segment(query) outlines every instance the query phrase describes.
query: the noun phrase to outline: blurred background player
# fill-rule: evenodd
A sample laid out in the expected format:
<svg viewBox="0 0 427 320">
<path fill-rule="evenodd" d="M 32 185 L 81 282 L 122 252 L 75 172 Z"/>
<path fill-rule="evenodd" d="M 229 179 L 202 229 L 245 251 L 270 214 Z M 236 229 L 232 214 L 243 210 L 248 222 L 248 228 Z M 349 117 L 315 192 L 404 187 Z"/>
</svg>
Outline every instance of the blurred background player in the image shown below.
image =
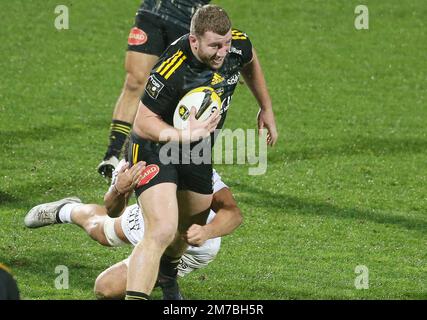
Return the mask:
<svg viewBox="0 0 427 320">
<path fill-rule="evenodd" d="M 140 173 L 145 166 L 142 162 L 128 170 L 128 166 L 123 160 L 115 172 L 111 187 L 105 196 L 105 205 L 101 206 L 96 204 L 84 204 L 77 198 L 66 198 L 55 202 L 42 204 L 31 209 L 25 218 L 25 225 L 30 228 L 36 228 L 61 223 L 71 223 L 80 226 L 93 239 L 104 246 L 117 247 L 129 244 L 135 245 L 142 240 L 144 233 L 144 218 L 137 204 L 126 206 L 127 201 L 135 184 L 139 182 L 141 177 Z M 192 225 L 183 236 L 190 245 L 178 265 L 178 276 L 182 277 L 193 271 L 204 267 L 214 259 L 219 250 L 222 236 L 229 234 L 235 230 L 242 222 L 242 215 L 229 189 L 222 181 L 220 177 L 215 171 L 212 177 L 214 192 L 212 207 L 206 225 Z M 129 259 L 125 259 L 108 268 L 97 277 L 94 289 L 97 299 L 124 299 L 126 292 L 126 282 Z M 174 300 L 182 298 L 176 281 L 168 281 L 161 274 L 161 269 L 157 284 L 161 287 L 164 300 Z"/>
<path fill-rule="evenodd" d="M 177 0 L 173 1 L 151 0 L 144 0 L 137 12 L 134 25 L 130 32 L 128 40 L 128 49 L 125 60 L 126 77 L 124 85 L 115 107 L 110 128 L 109 145 L 102 162 L 98 166 L 98 172 L 106 178 L 110 178 L 114 169 L 118 164 L 123 146 L 130 132 L 136 113 L 139 101 L 151 70 L 157 61 L 159 57 L 174 40 L 189 32 L 191 17 L 198 7 L 208 3 L 211 1 Z"/>
<path fill-rule="evenodd" d="M 19 300 L 20 298 L 18 287 L 16 281 L 13 277 L 9 268 L 4 265 L 0 263 L 0 300 Z"/>
</svg>

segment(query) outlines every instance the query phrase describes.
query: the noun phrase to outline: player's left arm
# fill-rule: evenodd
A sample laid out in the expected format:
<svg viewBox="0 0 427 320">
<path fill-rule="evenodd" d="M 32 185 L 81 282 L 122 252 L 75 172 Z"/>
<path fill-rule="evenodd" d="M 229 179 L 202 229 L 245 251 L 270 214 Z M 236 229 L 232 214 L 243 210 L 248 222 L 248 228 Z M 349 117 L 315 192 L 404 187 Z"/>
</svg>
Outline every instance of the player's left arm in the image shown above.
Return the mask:
<svg viewBox="0 0 427 320">
<path fill-rule="evenodd" d="M 241 72 L 247 84 L 258 103 L 260 107 L 258 115 L 258 129 L 261 130 L 265 127 L 268 131 L 267 138 L 267 143 L 272 146 L 276 143 L 278 136 L 272 104 L 263 72 L 254 48 L 252 48 L 252 60 L 243 67 Z"/>
<path fill-rule="evenodd" d="M 203 226 L 193 224 L 187 231 L 184 237 L 189 244 L 195 246 L 201 246 L 206 240 L 227 235 L 233 232 L 236 228 L 240 226 L 243 220 L 241 212 L 229 188 L 223 188 L 213 194 L 213 199 L 211 207 L 216 214 L 212 221 Z"/>
</svg>

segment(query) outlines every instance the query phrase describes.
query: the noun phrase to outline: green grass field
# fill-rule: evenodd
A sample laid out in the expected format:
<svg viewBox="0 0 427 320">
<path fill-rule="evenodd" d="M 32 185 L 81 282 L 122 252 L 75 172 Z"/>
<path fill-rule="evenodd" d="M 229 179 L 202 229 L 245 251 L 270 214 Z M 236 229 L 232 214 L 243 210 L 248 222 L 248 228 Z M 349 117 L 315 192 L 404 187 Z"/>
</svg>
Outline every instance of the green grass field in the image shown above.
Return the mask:
<svg viewBox="0 0 427 320">
<path fill-rule="evenodd" d="M 369 7 L 369 30 L 356 30 L 354 25 L 356 1 L 285 0 L 245 1 L 213 1 L 227 8 L 235 26 L 247 32 L 259 54 L 273 100 L 280 137 L 278 145 L 269 151 L 267 174 L 249 177 L 246 165 L 223 165 L 216 167 L 233 191 L 244 214 L 244 224 L 233 234 L 225 238 L 216 262 L 180 281 L 187 299 L 427 299 L 427 48 L 426 25 L 427 7 L 425 1 L 367 0 L 362 3 Z M 29 230 L 23 226 L 23 217 L 32 206 L 75 194 L 87 202 L 100 203 L 107 186 L 95 170 L 105 151 L 112 111 L 124 80 L 123 64 L 127 37 L 139 0 L 71 1 L 32 1 L 16 0 L 2 3 L 0 58 L 1 81 L 0 86 L 0 261 L 13 268 L 23 299 L 94 299 L 92 289 L 96 276 L 104 269 L 129 255 L 131 248 L 109 249 L 96 244 L 77 227 L 68 225 Z M 226 124 L 227 128 L 254 128 L 257 106 L 248 89 L 241 85 L 235 94 Z M 54 28 L 55 8 L 59 4 L 69 5 L 71 29 L 59 31 Z M 66 265 L 70 272 L 70 289 L 58 290 L 54 287 L 56 265 Z M 357 290 L 354 285 L 358 264 L 369 268 L 369 289 Z"/>
</svg>

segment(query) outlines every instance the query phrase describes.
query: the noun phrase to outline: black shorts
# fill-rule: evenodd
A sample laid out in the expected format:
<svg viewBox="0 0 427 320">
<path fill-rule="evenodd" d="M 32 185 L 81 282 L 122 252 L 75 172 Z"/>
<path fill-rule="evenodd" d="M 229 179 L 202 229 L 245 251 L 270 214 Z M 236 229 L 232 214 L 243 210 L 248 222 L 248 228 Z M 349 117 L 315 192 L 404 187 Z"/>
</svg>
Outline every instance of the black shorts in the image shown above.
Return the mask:
<svg viewBox="0 0 427 320">
<path fill-rule="evenodd" d="M 129 160 L 132 165 L 140 161 L 145 161 L 147 165 L 143 178 L 139 184 L 135 189 L 135 193 L 137 197 L 144 191 L 155 185 L 168 182 L 176 184 L 178 190 L 188 190 L 202 194 L 213 194 L 212 171 L 212 164 L 197 164 L 192 163 L 188 164 L 163 164 L 160 160 L 159 152 L 162 144 L 143 139 L 132 132 L 129 145 Z"/>
<path fill-rule="evenodd" d="M 166 21 L 159 17 L 149 12 L 144 11 L 137 14 L 135 19 L 135 23 L 129 34 L 128 41 L 128 50 L 159 56 L 163 53 L 172 42 L 189 32 L 189 30 L 182 27 L 171 22 Z"/>
</svg>

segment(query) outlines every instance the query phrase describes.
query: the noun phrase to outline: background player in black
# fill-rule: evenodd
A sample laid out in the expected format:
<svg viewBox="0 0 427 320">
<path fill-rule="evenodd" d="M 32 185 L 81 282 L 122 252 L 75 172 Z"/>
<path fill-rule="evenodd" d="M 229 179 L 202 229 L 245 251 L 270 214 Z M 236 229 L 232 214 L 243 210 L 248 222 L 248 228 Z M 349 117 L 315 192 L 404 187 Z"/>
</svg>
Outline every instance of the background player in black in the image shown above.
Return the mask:
<svg viewBox="0 0 427 320">
<path fill-rule="evenodd" d="M 10 272 L 10 270 L 4 265 L 0 263 L 0 300 L 18 300 L 20 299 L 19 292 L 16 281 L 15 280 Z"/>
<path fill-rule="evenodd" d="M 110 128 L 109 145 L 102 162 L 98 165 L 98 172 L 109 179 L 117 164 L 124 144 L 129 134 L 137 109 L 139 99 L 143 92 L 150 71 L 160 56 L 172 41 L 189 32 L 191 17 L 197 8 L 210 2 L 209 0 L 177 0 L 173 1 L 167 0 L 144 0 L 137 12 L 134 26 L 131 30 L 128 39 L 128 49 L 125 62 L 126 76 L 124 85 L 115 107 Z"/>
<path fill-rule="evenodd" d="M 145 160 L 151 169 L 149 178 L 135 190 L 148 222 L 144 239 L 135 248 L 131 256 L 127 284 L 128 297 L 148 297 L 152 290 L 155 281 L 161 253 L 164 251 L 169 260 L 178 259 L 186 243 L 175 234 L 179 223 L 181 229 L 193 219 L 198 219 L 207 208 L 211 200 L 212 187 L 206 178 L 211 175 L 211 163 L 198 165 L 174 165 L 161 163 L 159 153 L 162 142 L 172 141 L 185 143 L 209 136 L 220 120 L 217 110 L 207 121 L 199 121 L 195 119 L 195 109 L 191 111 L 189 128 L 184 130 L 179 130 L 172 127 L 172 114 L 180 98 L 187 92 L 196 87 L 208 85 L 215 89 L 224 101 L 222 123 L 241 70 L 260 106 L 258 122 L 260 130 L 264 125 L 268 130 L 268 143 L 273 146 L 277 139 L 277 134 L 271 102 L 259 62 L 246 35 L 236 30 L 231 31 L 231 24 L 225 11 L 216 6 L 204 6 L 193 16 L 190 35 L 182 37 L 170 46 L 153 70 L 148 82 L 134 122 L 133 133 L 131 137 L 131 159 L 135 162 Z M 140 276 L 139 270 L 145 270 L 144 277 Z M 163 135 L 166 130 L 169 134 Z"/>
</svg>

